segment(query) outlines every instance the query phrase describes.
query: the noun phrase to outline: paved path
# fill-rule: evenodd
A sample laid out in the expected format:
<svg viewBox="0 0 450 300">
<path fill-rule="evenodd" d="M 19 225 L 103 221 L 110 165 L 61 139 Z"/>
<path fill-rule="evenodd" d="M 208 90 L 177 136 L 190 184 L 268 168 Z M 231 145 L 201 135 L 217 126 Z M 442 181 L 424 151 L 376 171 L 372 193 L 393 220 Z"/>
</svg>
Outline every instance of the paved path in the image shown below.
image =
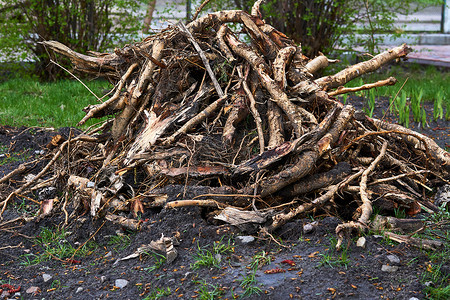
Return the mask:
<svg viewBox="0 0 450 300">
<path fill-rule="evenodd" d="M 412 45 L 413 52 L 408 55 L 409 61 L 414 62 L 433 65 L 450 68 L 450 45 L 439 46 L 431 45 Z"/>
</svg>

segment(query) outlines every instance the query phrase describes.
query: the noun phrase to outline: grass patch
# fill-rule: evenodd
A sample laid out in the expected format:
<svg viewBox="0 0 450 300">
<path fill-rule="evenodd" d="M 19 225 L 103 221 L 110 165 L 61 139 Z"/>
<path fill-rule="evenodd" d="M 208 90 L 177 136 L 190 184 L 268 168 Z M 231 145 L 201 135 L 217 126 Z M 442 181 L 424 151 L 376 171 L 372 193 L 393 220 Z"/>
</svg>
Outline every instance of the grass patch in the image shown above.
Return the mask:
<svg viewBox="0 0 450 300">
<path fill-rule="evenodd" d="M 385 79 L 391 76 L 395 77 L 398 81 L 397 85 L 381 87 L 367 91 L 358 92 L 355 94 L 364 97 L 368 100 L 368 107 L 366 111 L 369 115 L 374 106 L 373 99 L 381 97 L 389 97 L 391 102 L 404 82 L 402 91 L 395 100 L 394 109 L 402 118 L 401 123 L 407 126 L 406 120 L 410 107 L 414 119 L 418 122 L 425 124 L 433 119 L 444 118 L 450 120 L 450 84 L 450 72 L 446 71 L 442 71 L 433 66 L 425 66 L 416 64 L 400 65 L 391 64 L 383 67 L 372 73 L 363 75 L 346 84 L 345 87 L 357 87 L 367 83 L 371 83 Z M 421 108 L 422 101 L 430 102 L 434 103 L 434 114 L 426 121 L 424 112 Z M 346 96 L 341 96 L 342 101 L 346 102 Z M 340 65 L 339 68 L 343 68 L 346 66 Z"/>
<path fill-rule="evenodd" d="M 318 255 L 322 257 L 321 258 L 317 267 L 326 266 L 330 267 L 332 268 L 341 266 L 346 268 L 347 269 L 350 263 L 350 258 L 348 253 L 348 249 L 347 247 L 343 248 L 338 252 L 335 250 L 336 248 L 337 241 L 335 237 L 336 236 L 330 235 L 330 248 L 326 250 L 328 252 L 324 254 L 320 254 Z"/>
<path fill-rule="evenodd" d="M 159 269 L 163 266 L 166 261 L 166 257 L 165 256 L 160 254 L 153 251 L 149 252 L 151 253 L 146 253 L 147 255 L 152 257 L 154 262 L 155 263 L 151 266 L 143 269 L 146 271 L 151 272 L 155 271 Z"/>
<path fill-rule="evenodd" d="M 164 298 L 170 296 L 172 293 L 171 289 L 168 287 L 166 288 L 157 288 L 150 293 L 149 295 L 142 299 L 145 300 L 152 300 Z"/>
<path fill-rule="evenodd" d="M 82 84 L 75 80 L 63 80 L 55 82 L 40 82 L 36 79 L 24 77 L 26 78 L 14 78 L 0 83 L 0 124 L 15 126 L 23 126 L 58 127 L 74 126 L 83 118 L 85 114 L 82 109 L 90 104 L 97 104 L 97 100 Z M 97 80 L 89 81 L 85 80 L 85 84 L 97 95 L 102 95 L 102 90 L 110 88 L 109 83 L 103 80 Z M 97 120 L 90 120 L 83 126 L 88 126 L 99 121 Z"/>
<path fill-rule="evenodd" d="M 35 238 L 34 242 L 41 248 L 39 252 L 26 254 L 21 256 L 23 266 L 24 265 L 36 265 L 42 262 L 53 259 L 60 260 L 64 260 L 72 257 L 75 253 L 79 256 L 87 256 L 93 253 L 99 246 L 95 243 L 90 241 L 84 245 L 79 249 L 72 246 L 66 239 L 66 230 L 57 228 L 52 229 L 48 228 L 44 228 L 39 235 Z"/>
<path fill-rule="evenodd" d="M 218 299 L 223 293 L 223 289 L 218 286 L 219 285 L 215 285 L 205 282 L 207 281 L 196 281 L 193 283 L 201 285 L 200 286 L 196 293 L 198 297 L 195 298 L 202 300 L 211 300 Z"/>
<path fill-rule="evenodd" d="M 424 220 L 426 224 L 425 231 L 416 237 L 420 238 L 435 239 L 443 243 L 443 247 L 436 251 L 427 251 L 426 253 L 429 259 L 421 279 L 422 283 L 426 285 L 424 292 L 427 299 L 450 299 L 450 277 L 441 271 L 442 266 L 448 266 L 450 261 L 450 212 L 444 207 L 440 207 L 439 211 L 431 215 Z"/>
<path fill-rule="evenodd" d="M 221 240 L 213 244 L 212 250 L 208 250 L 207 247 L 201 248 L 197 243 L 197 251 L 194 256 L 195 262 L 190 266 L 194 269 L 198 269 L 202 267 L 215 267 L 219 268 L 221 260 L 223 255 L 226 255 L 234 251 L 233 247 L 229 239 L 227 243 L 223 243 L 221 238 Z"/>
<path fill-rule="evenodd" d="M 272 259 L 270 255 L 268 255 L 268 253 L 264 251 L 260 251 L 253 256 L 249 266 L 252 270 L 255 270 L 265 265 L 270 264 Z"/>
<path fill-rule="evenodd" d="M 110 237 L 108 242 L 108 246 L 112 246 L 115 252 L 119 253 L 123 250 L 127 248 L 131 243 L 131 238 L 127 235 L 115 235 Z"/>
</svg>

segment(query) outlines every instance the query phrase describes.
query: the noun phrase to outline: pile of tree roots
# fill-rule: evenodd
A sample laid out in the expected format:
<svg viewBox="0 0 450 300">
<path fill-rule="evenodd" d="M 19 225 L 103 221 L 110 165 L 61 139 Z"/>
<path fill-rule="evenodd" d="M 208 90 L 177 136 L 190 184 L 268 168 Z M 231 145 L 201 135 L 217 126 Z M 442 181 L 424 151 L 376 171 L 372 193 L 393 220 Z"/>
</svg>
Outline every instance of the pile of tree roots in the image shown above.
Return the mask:
<svg viewBox="0 0 450 300">
<path fill-rule="evenodd" d="M 140 217 L 148 209 L 172 209 L 188 206 L 202 207 L 205 217 L 212 222 L 230 224 L 241 229 L 267 235 L 291 220 L 314 211 L 340 217 L 344 221 L 336 229 L 339 247 L 350 232 L 367 230 L 375 206 L 384 211 L 403 210 L 409 215 L 435 209 L 430 197 L 433 188 L 448 181 L 450 172 L 450 154 L 441 148 L 430 138 L 398 125 L 370 117 L 350 105 L 344 105 L 333 97 L 339 94 L 395 83 L 393 78 L 351 89 L 343 87 L 345 83 L 363 74 L 374 71 L 384 64 L 405 57 L 411 49 L 404 45 L 391 49 L 363 62 L 350 66 L 332 76 L 318 77 L 318 73 L 334 61 L 323 55 L 310 59 L 302 55 L 302 48 L 285 35 L 262 20 L 257 0 L 250 13 L 238 10 L 222 11 L 208 14 L 185 25 L 181 22 L 143 40 L 108 53 L 80 54 L 55 41 L 42 42 L 47 48 L 71 60 L 76 70 L 85 74 L 106 77 L 115 87 L 96 104 L 84 108 L 86 114 L 79 125 L 93 118 L 104 118 L 81 134 L 66 137 L 55 136 L 49 146 L 52 156 L 46 157 L 44 167 L 1 202 L 2 214 L 15 196 L 52 187 L 62 191 L 59 201 L 42 199 L 38 218 L 42 218 L 56 210 L 64 213 L 66 222 L 83 214 L 90 214 L 95 218 L 103 218 L 129 229 L 140 230 L 147 221 Z M 26 164 L 0 180 L 4 182 L 28 169 Z"/>
</svg>

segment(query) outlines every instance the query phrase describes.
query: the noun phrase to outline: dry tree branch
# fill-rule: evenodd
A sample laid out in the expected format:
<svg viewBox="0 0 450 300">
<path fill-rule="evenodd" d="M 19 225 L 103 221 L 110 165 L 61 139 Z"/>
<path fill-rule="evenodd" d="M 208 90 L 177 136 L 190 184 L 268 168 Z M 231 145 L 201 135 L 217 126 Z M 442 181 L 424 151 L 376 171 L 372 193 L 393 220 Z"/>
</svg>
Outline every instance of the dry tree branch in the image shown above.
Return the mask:
<svg viewBox="0 0 450 300">
<path fill-rule="evenodd" d="M 341 86 L 355 78 L 367 73 L 372 72 L 380 68 L 384 64 L 393 60 L 394 59 L 403 57 L 407 55 L 411 50 L 406 44 L 386 51 L 376 56 L 368 61 L 362 62 L 347 68 L 334 75 L 320 78 L 314 81 L 325 90 L 327 90 Z"/>
<path fill-rule="evenodd" d="M 166 204 L 165 204 L 164 208 L 175 208 L 191 206 L 210 207 L 219 208 L 223 208 L 228 206 L 228 205 L 220 203 L 214 200 L 176 200 L 178 201 L 173 201 Z"/>
<path fill-rule="evenodd" d="M 202 111 L 197 115 L 184 124 L 184 125 L 169 137 L 164 140 L 163 144 L 165 145 L 169 145 L 173 143 L 181 134 L 185 134 L 195 126 L 205 119 L 220 107 L 224 102 L 227 98 L 227 94 L 222 98 L 220 98 L 215 101 L 209 105 Z"/>
<path fill-rule="evenodd" d="M 227 59 L 229 63 L 233 63 L 236 60 L 233 55 L 231 51 L 227 45 L 225 41 L 225 35 L 229 33 L 228 25 L 224 24 L 222 25 L 221 25 L 217 33 L 217 40 L 219 48 L 225 56 Z"/>
<path fill-rule="evenodd" d="M 352 93 L 364 90 L 368 90 L 374 88 L 385 86 L 389 86 L 394 85 L 397 83 L 397 79 L 393 77 L 389 77 L 388 79 L 378 81 L 374 83 L 366 84 L 363 85 L 359 87 L 348 88 L 341 86 L 335 90 L 327 93 L 329 94 L 327 95 L 334 96 L 347 93 Z"/>
<path fill-rule="evenodd" d="M 304 68 L 308 73 L 313 74 L 327 67 L 331 63 L 336 63 L 340 61 L 338 60 L 333 60 L 328 58 L 323 54 L 319 52 L 319 55 L 307 63 Z"/>
<path fill-rule="evenodd" d="M 251 91 L 250 90 L 246 81 L 246 79 L 243 79 L 242 84 L 243 88 L 249 100 L 250 104 L 250 110 L 253 116 L 254 120 L 256 124 L 258 136 L 259 141 L 260 153 L 263 153 L 265 149 L 264 135 L 262 127 L 262 123 L 260 115 L 256 107 L 256 102 Z M 244 75 L 242 71 L 242 66 L 238 66 L 237 69 L 239 76 L 242 78 L 246 78 L 248 77 Z"/>
<path fill-rule="evenodd" d="M 362 173 L 359 190 L 362 202 L 362 205 L 357 209 L 361 211 L 361 215 L 355 223 L 353 221 L 338 225 L 336 228 L 336 233 L 338 237 L 338 240 L 336 245 L 336 249 L 340 251 L 344 236 L 353 229 L 357 229 L 362 232 L 367 227 L 368 221 L 372 212 L 372 204 L 369 198 L 367 190 L 367 181 L 369 173 L 371 173 L 383 158 L 385 154 L 387 149 L 388 144 L 385 140 L 379 154 L 366 170 Z"/>
<path fill-rule="evenodd" d="M 344 188 L 352 181 L 359 177 L 364 172 L 361 170 L 354 174 L 349 176 L 344 180 L 338 184 L 329 186 L 327 192 L 319 197 L 308 203 L 303 204 L 292 210 L 287 213 L 280 213 L 274 216 L 272 224 L 265 228 L 267 232 L 271 232 L 283 225 L 295 217 L 303 213 L 307 213 L 315 208 L 320 206 L 333 199 L 335 194 L 340 190 Z"/>
<path fill-rule="evenodd" d="M 286 94 L 269 75 L 270 70 L 264 61 L 255 51 L 245 44 L 236 39 L 234 36 L 228 35 L 226 37 L 233 52 L 246 60 L 257 73 L 259 76 L 262 84 L 270 94 L 274 100 L 286 114 L 291 122 L 297 136 L 299 137 L 303 134 L 302 123 L 302 118 L 298 109 L 288 98 Z"/>
<path fill-rule="evenodd" d="M 138 67 L 138 63 L 133 63 L 135 64 L 132 64 L 121 78 L 114 94 L 111 98 L 104 102 L 87 108 L 89 110 L 87 114 L 84 116 L 82 120 L 78 122 L 77 126 L 81 126 L 82 125 L 88 120 L 94 116 L 97 113 L 105 109 L 109 106 L 113 104 L 114 101 L 118 99 L 121 93 L 121 91 L 126 81 L 129 77 L 136 67 Z"/>
<path fill-rule="evenodd" d="M 202 10 L 211 0 L 206 0 L 201 3 L 201 4 L 196 10 L 195 14 L 193 16 L 191 21 L 195 20 L 195 18 L 196 20 L 199 14 Z"/>
</svg>

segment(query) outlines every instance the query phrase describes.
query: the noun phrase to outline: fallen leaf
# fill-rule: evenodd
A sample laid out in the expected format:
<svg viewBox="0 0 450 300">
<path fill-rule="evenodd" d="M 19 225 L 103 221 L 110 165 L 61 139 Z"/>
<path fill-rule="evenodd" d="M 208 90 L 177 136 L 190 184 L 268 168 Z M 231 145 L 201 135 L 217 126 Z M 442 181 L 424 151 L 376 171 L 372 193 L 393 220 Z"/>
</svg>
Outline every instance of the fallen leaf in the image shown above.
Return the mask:
<svg viewBox="0 0 450 300">
<path fill-rule="evenodd" d="M 269 274 L 284 273 L 286 272 L 286 270 L 278 268 L 274 268 L 276 269 L 272 269 L 264 271 L 265 274 Z"/>
<path fill-rule="evenodd" d="M 291 260 L 283 260 L 281 263 L 287 264 L 291 266 L 295 266 L 295 263 Z"/>
<path fill-rule="evenodd" d="M 135 198 L 134 201 L 133 200 L 131 204 L 132 208 L 133 215 L 136 219 L 137 216 L 137 213 L 140 212 L 141 214 L 145 214 L 144 213 L 143 205 L 139 198 Z"/>
<path fill-rule="evenodd" d="M 319 252 L 320 251 L 315 251 L 317 252 L 314 252 L 307 256 L 310 258 L 312 258 L 316 257 L 316 256 Z"/>
</svg>

